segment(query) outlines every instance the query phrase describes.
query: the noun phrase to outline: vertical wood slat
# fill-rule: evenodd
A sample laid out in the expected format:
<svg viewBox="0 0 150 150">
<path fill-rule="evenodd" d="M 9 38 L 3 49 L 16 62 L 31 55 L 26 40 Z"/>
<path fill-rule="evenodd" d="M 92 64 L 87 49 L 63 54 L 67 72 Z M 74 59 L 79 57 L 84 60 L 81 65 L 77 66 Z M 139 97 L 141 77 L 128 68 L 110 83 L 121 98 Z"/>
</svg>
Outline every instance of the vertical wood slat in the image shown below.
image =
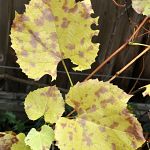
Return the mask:
<svg viewBox="0 0 150 150">
<path fill-rule="evenodd" d="M 8 51 L 9 45 L 9 32 L 11 19 L 12 3 L 14 1 L 10 0 L 4 0 L 6 1 L 0 0 L 0 59 L 1 57 L 0 61 L 0 65 L 5 65 Z"/>
<path fill-rule="evenodd" d="M 6 1 L 0 0 L 0 65 L 4 66 L 5 65 L 6 65 L 7 58 L 9 47 L 9 32 L 11 21 L 11 15 L 13 3 L 13 0 L 4 0 Z M 5 69 L 0 69 L 0 74 L 5 73 Z M 5 83 L 4 79 L 2 83 L 1 81 L 1 86 L 5 86 L 6 81 Z"/>
</svg>

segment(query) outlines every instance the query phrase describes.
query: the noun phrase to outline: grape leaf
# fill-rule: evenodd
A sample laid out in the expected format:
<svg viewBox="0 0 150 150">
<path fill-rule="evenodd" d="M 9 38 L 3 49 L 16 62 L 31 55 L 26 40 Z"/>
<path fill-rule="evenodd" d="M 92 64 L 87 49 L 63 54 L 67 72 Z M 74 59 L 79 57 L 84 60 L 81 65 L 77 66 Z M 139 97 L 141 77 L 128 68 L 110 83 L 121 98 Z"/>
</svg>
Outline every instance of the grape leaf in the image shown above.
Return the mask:
<svg viewBox="0 0 150 150">
<path fill-rule="evenodd" d="M 146 88 L 146 90 L 142 93 L 144 97 L 147 95 L 149 95 L 150 97 L 150 84 L 147 85 L 141 88 Z"/>
<path fill-rule="evenodd" d="M 22 133 L 21 133 L 17 135 L 18 142 L 12 145 L 11 150 L 31 150 L 29 146 L 26 145 L 24 139 L 25 141 L 25 135 Z"/>
<path fill-rule="evenodd" d="M 11 35 L 12 47 L 15 51 L 17 55 L 18 59 L 17 61 L 22 69 L 28 76 L 29 78 L 40 79 L 43 75 L 48 74 L 52 75 L 52 78 L 55 79 L 56 75 L 57 64 L 63 59 L 69 58 L 74 64 L 79 65 L 73 69 L 81 71 L 89 68 L 89 67 L 95 60 L 98 50 L 99 44 L 94 44 L 90 41 L 93 36 L 98 34 L 98 31 L 93 31 L 90 26 L 94 23 L 98 23 L 98 18 L 91 18 L 90 14 L 93 12 L 91 6 L 90 0 L 86 0 L 81 2 L 76 3 L 75 0 L 38 0 L 31 0 L 29 4 L 26 7 L 26 11 L 23 15 L 17 14 L 14 20 L 11 31 Z"/>
<path fill-rule="evenodd" d="M 132 0 L 132 6 L 135 11 L 140 14 L 147 15 L 145 16 L 150 16 L 150 1 L 148 0 Z"/>
<path fill-rule="evenodd" d="M 40 132 L 36 131 L 36 129 L 32 128 L 25 139 L 25 143 L 30 146 L 32 150 L 49 150 L 51 145 L 54 140 L 54 134 L 53 129 L 46 125 L 42 126 L 42 127 Z"/>
<path fill-rule="evenodd" d="M 49 123 L 55 123 L 61 116 L 64 111 L 64 101 L 58 89 L 54 86 L 55 87 L 47 87 L 36 90 L 28 94 L 28 96 L 26 97 L 24 105 L 25 105 L 25 111 L 27 114 L 29 119 L 34 120 L 35 120 L 43 116 L 44 116 L 45 121 Z"/>
<path fill-rule="evenodd" d="M 67 118 L 61 118 L 56 122 L 55 137 L 56 138 L 58 147 L 62 150 L 74 150 L 78 149 L 82 150 L 86 149 L 87 150 L 98 150 L 102 149 L 107 150 L 134 150 L 143 144 L 144 139 L 141 126 L 137 120 L 127 109 L 127 102 L 131 96 L 127 94 L 117 87 L 107 82 L 100 82 L 97 80 L 90 80 L 86 82 L 79 83 L 72 87 L 66 97 L 66 103 L 74 108 L 78 114 L 76 118 L 71 120 Z"/>
<path fill-rule="evenodd" d="M 13 144 L 17 142 L 18 140 L 15 133 L 11 132 L 10 133 L 6 133 L 0 132 L 0 150 L 10 150 L 10 149 L 12 145 Z"/>
</svg>

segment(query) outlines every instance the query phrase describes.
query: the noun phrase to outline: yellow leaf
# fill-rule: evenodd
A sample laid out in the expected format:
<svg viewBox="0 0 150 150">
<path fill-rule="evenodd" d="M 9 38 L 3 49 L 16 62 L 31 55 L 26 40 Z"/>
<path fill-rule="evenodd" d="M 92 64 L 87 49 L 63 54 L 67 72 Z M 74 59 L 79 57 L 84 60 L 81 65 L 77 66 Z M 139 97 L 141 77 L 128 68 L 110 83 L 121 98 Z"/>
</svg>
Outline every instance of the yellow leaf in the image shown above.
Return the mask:
<svg viewBox="0 0 150 150">
<path fill-rule="evenodd" d="M 54 140 L 54 134 L 53 129 L 46 125 L 43 125 L 40 132 L 36 131 L 36 129 L 32 128 L 25 139 L 25 143 L 30 146 L 32 150 L 49 150 L 51 145 Z"/>
<path fill-rule="evenodd" d="M 89 69 L 90 65 L 94 62 L 98 51 L 98 44 L 93 44 L 91 41 L 92 36 L 98 34 L 98 31 L 93 31 L 91 28 L 91 24 L 98 22 L 98 18 L 91 18 L 90 14 L 93 12 L 91 6 L 90 0 L 86 0 L 81 2 L 75 3 L 75 0 L 38 0 L 31 0 L 29 4 L 26 7 L 26 12 L 22 15 L 16 14 L 16 16 L 12 26 L 11 32 L 12 48 L 14 48 L 16 52 L 18 59 L 17 61 L 22 69 L 28 76 L 29 78 L 40 79 L 43 75 L 48 74 L 52 75 L 52 79 L 56 79 L 56 72 L 57 64 L 63 59 L 69 58 L 73 63 L 79 65 L 73 69 L 78 70 L 82 70 Z"/>
<path fill-rule="evenodd" d="M 76 111 L 78 115 L 75 119 L 70 120 L 66 118 L 60 118 L 56 123 L 55 136 L 58 143 L 58 147 L 62 150 L 72 150 L 70 149 L 76 150 L 80 149 L 81 150 L 98 150 L 102 149 L 107 150 L 134 150 L 142 145 L 145 141 L 140 123 L 137 120 L 127 109 L 127 102 L 131 96 L 127 94 L 120 89 L 118 87 L 107 82 L 100 82 L 97 80 L 89 80 L 89 81 L 77 84 L 73 87 L 71 87 L 70 91 L 66 97 L 66 103 L 73 107 Z"/>
<path fill-rule="evenodd" d="M 141 88 L 146 88 L 144 92 L 142 93 L 144 97 L 147 95 L 149 95 L 150 97 L 150 84 L 147 85 Z"/>
<path fill-rule="evenodd" d="M 28 94 L 28 95 L 25 100 L 25 110 L 27 114 L 29 119 L 34 120 L 35 120 L 43 116 L 44 116 L 45 121 L 49 123 L 55 123 L 61 116 L 64 111 L 64 101 L 62 97 L 62 96 L 57 88 L 57 87 L 53 86 L 55 87 L 47 87 L 36 90 Z"/>
<path fill-rule="evenodd" d="M 25 135 L 22 133 L 21 133 L 17 135 L 18 142 L 12 145 L 11 150 L 31 150 L 30 147 L 25 144 Z"/>
<path fill-rule="evenodd" d="M 150 16 L 150 0 L 132 0 L 132 6 L 135 11 L 140 14 L 147 15 L 145 16 Z"/>
</svg>

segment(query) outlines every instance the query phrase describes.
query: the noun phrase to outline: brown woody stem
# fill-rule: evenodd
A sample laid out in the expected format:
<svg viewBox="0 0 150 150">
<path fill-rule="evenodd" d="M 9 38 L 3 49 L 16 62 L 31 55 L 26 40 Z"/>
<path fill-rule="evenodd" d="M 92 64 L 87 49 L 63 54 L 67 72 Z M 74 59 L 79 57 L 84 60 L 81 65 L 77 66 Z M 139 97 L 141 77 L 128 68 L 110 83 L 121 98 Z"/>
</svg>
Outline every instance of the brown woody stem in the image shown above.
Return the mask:
<svg viewBox="0 0 150 150">
<path fill-rule="evenodd" d="M 128 44 L 131 40 L 133 40 L 134 37 L 139 31 L 148 19 L 150 17 L 145 17 L 144 19 L 135 31 L 130 37 L 128 41 L 126 42 L 113 53 L 104 61 L 103 62 L 103 63 L 98 66 L 84 81 L 87 81 L 89 79 L 96 73 L 106 64 L 115 56 L 122 51 L 123 51 L 123 50 Z"/>
<path fill-rule="evenodd" d="M 118 7 L 125 7 L 127 5 L 125 4 L 119 4 L 114 0 L 112 0 L 114 4 Z"/>
<path fill-rule="evenodd" d="M 109 78 L 109 82 L 110 82 L 116 78 L 118 76 L 130 66 L 138 59 L 142 56 L 147 52 L 150 50 L 150 46 L 149 46 L 137 56 L 125 66 L 120 70 L 110 79 Z"/>
</svg>

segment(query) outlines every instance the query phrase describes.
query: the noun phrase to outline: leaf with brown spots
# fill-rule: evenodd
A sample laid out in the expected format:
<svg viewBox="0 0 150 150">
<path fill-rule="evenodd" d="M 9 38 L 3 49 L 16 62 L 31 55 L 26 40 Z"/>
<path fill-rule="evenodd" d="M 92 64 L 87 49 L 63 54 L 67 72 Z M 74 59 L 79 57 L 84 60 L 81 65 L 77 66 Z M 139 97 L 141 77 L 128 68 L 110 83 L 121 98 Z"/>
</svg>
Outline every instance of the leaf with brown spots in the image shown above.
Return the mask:
<svg viewBox="0 0 150 150">
<path fill-rule="evenodd" d="M 79 71 L 89 69 L 90 65 L 94 62 L 97 55 L 99 45 L 91 42 L 92 37 L 98 34 L 98 31 L 93 31 L 91 28 L 91 24 L 98 22 L 98 18 L 93 18 L 90 16 L 93 11 L 91 7 L 91 3 L 90 0 L 86 0 L 81 2 L 76 3 L 75 0 L 31 0 L 29 4 L 26 7 L 26 13 L 21 15 L 17 13 L 13 23 L 11 33 L 12 48 L 14 49 L 16 53 L 18 58 L 17 62 L 18 62 L 23 71 L 23 72 L 27 74 L 29 78 L 37 79 L 41 78 L 44 74 L 50 74 L 54 80 L 56 77 L 56 71 L 58 63 L 63 59 L 71 59 L 72 62 L 77 65 L 74 69 Z"/>
<path fill-rule="evenodd" d="M 140 14 L 147 15 L 145 16 L 150 16 L 150 0 L 132 0 L 132 6 L 135 11 Z"/>
<path fill-rule="evenodd" d="M 107 150 L 134 150 L 142 145 L 145 141 L 140 123 L 137 120 L 127 109 L 127 102 L 131 96 L 127 94 L 120 89 L 116 86 L 111 84 L 108 82 L 100 82 L 97 80 L 91 80 L 81 83 L 77 83 L 73 88 L 72 86 L 66 97 L 66 103 L 74 108 L 78 114 L 76 118 L 71 120 L 67 118 L 60 118 L 56 123 L 55 136 L 58 143 L 58 147 L 62 150 L 74 150 L 78 149 L 82 150 L 86 149 L 87 150 L 98 150 L 102 149 Z"/>
<path fill-rule="evenodd" d="M 54 132 L 52 128 L 46 125 L 44 125 L 41 127 L 41 131 L 38 131 L 34 128 L 31 129 L 28 134 L 26 138 L 25 137 L 25 141 L 26 145 L 30 146 L 32 150 L 49 150 L 51 145 L 54 140 Z"/>
<path fill-rule="evenodd" d="M 28 95 L 25 100 L 25 110 L 27 114 L 29 119 L 34 120 L 36 120 L 41 117 L 44 116 L 44 120 L 49 123 L 54 123 L 60 118 L 64 111 L 64 101 L 62 97 L 62 96 L 57 88 L 57 87 L 53 86 L 55 87 L 47 87 L 36 90 L 28 94 Z"/>
<path fill-rule="evenodd" d="M 0 150 L 10 150 L 12 145 L 18 141 L 18 140 L 15 133 L 11 132 L 12 133 L 8 133 L 0 132 Z"/>
</svg>

